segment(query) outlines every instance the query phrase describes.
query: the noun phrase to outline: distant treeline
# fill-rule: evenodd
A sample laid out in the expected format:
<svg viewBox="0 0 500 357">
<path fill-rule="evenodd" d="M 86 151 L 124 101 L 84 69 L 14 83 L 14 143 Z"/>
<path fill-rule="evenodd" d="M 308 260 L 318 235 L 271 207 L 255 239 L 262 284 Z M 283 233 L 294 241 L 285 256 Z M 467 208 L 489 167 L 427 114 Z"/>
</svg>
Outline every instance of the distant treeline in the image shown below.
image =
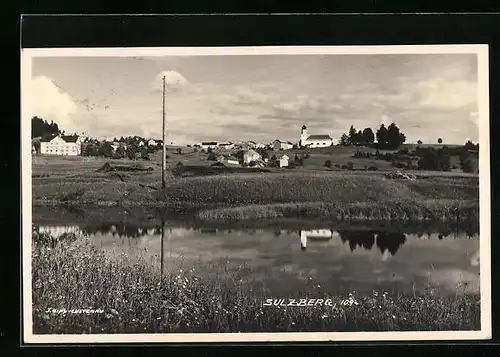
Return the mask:
<svg viewBox="0 0 500 357">
<path fill-rule="evenodd" d="M 469 140 L 465 145 L 458 147 L 449 147 L 445 145 L 441 148 L 425 147 L 421 147 L 417 146 L 414 151 L 410 151 L 407 147 L 393 153 L 382 153 L 377 149 L 375 153 L 359 151 L 352 156 L 355 158 L 367 158 L 391 162 L 394 167 L 413 170 L 452 171 L 450 170 L 459 168 L 451 164 L 451 156 L 459 156 L 460 167 L 463 172 L 470 173 L 478 172 L 478 156 L 479 144 L 474 144 Z"/>
<path fill-rule="evenodd" d="M 340 139 L 340 145 L 347 146 L 353 145 L 354 146 L 373 146 L 382 149 L 396 149 L 406 141 L 406 137 L 404 133 L 402 133 L 395 123 L 391 123 L 387 128 L 383 123 L 375 134 L 373 130 L 369 127 L 362 130 L 357 131 L 355 127 L 351 124 L 348 134 L 343 134 Z"/>
</svg>

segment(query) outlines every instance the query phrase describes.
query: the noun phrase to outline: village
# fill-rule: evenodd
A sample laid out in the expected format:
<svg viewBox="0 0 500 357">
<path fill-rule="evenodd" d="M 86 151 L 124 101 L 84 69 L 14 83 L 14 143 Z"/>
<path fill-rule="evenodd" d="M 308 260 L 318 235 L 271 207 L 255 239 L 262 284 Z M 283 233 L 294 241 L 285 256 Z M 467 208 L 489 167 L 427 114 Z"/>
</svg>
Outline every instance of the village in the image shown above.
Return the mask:
<svg viewBox="0 0 500 357">
<path fill-rule="evenodd" d="M 306 125 L 301 128 L 300 139 L 295 143 L 290 141 L 277 139 L 270 143 L 262 143 L 251 140 L 235 142 L 229 141 L 220 142 L 212 141 L 204 141 L 184 146 L 178 146 L 171 142 L 167 146 L 167 150 L 174 149 L 177 154 L 181 154 L 187 151 L 196 152 L 207 154 L 207 161 L 213 161 L 211 167 L 274 167 L 285 168 L 294 167 L 296 161 L 301 160 L 297 157 L 293 160 L 287 152 L 294 149 L 316 148 L 334 146 L 334 141 L 328 134 L 318 135 L 308 135 Z M 161 151 L 163 144 L 162 140 L 152 138 L 148 139 L 137 136 L 115 139 L 111 141 L 94 139 L 81 134 L 66 135 L 58 133 L 32 139 L 32 151 L 33 155 L 66 156 L 101 156 L 119 159 L 126 157 L 132 159 L 149 159 L 149 155 Z M 270 156 L 269 152 L 276 152 Z"/>
</svg>

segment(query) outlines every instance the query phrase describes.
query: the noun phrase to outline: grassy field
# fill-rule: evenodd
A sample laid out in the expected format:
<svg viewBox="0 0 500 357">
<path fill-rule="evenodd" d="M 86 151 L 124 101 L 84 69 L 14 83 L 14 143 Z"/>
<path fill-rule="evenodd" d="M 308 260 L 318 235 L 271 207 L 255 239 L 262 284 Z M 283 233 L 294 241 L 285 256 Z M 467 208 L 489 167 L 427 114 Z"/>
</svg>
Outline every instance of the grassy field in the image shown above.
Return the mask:
<svg viewBox="0 0 500 357">
<path fill-rule="evenodd" d="M 205 332 L 350 331 L 479 330 L 480 318 L 479 296 L 462 294 L 459 290 L 455 296 L 441 296 L 438 288 L 430 288 L 425 292 L 392 296 L 384 292 L 375 292 L 370 296 L 355 296 L 348 294 L 331 297 L 334 306 L 292 307 L 263 306 L 264 297 L 269 297 L 268 288 L 260 281 L 252 280 L 238 271 L 227 276 L 224 265 L 200 264 L 200 269 L 196 268 L 186 271 L 180 266 L 160 274 L 157 262 L 148 260 L 140 253 L 133 257 L 118 253 L 113 258 L 92 246 L 88 239 L 81 237 L 58 241 L 57 245 L 49 246 L 50 238 L 35 235 L 33 241 L 32 280 L 33 288 L 33 330 L 35 334 L 53 333 L 136 333 Z M 305 284 L 294 293 L 295 298 L 324 298 L 321 288 L 312 284 Z M 102 313 L 52 313 L 48 309 L 101 309 Z M 340 306 L 343 299 L 351 302 L 351 306 Z"/>
<path fill-rule="evenodd" d="M 139 163 L 152 171 L 120 172 L 119 177 L 113 172 L 95 171 L 108 161 L 123 165 L 132 163 L 127 160 L 92 159 L 79 157 L 37 157 L 33 164 L 32 180 L 34 206 L 57 206 L 63 204 L 78 206 L 92 205 L 101 207 L 166 206 L 189 206 L 205 208 L 198 213 L 198 219 L 211 220 L 218 219 L 237 220 L 302 216 L 312 218 L 375 220 L 413 220 L 464 221 L 477 219 L 479 214 L 479 183 L 477 175 L 450 173 L 420 172 L 416 181 L 387 179 L 379 172 L 300 169 L 296 170 L 275 169 L 268 173 L 240 173 L 193 177 L 175 177 L 170 171 L 167 177 L 167 186 L 165 190 L 160 189 L 161 172 L 159 163 L 154 160 Z M 213 206 L 209 210 L 205 206 Z"/>
</svg>

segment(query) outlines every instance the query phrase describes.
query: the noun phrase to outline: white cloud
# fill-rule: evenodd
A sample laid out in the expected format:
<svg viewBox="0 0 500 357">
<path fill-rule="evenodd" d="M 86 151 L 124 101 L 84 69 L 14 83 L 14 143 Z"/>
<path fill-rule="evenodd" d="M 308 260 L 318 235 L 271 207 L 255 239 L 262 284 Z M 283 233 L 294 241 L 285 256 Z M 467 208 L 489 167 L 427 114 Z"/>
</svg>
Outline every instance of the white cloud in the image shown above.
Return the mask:
<svg viewBox="0 0 500 357">
<path fill-rule="evenodd" d="M 49 121 L 52 120 L 57 123 L 59 126 L 67 131 L 71 131 L 75 129 L 71 116 L 78 111 L 78 106 L 73 97 L 54 84 L 51 78 L 44 76 L 37 76 L 31 81 L 32 97 L 31 110 L 34 116 L 37 116 Z"/>
<path fill-rule="evenodd" d="M 152 84 L 151 85 L 154 92 L 162 91 L 162 85 L 163 77 L 165 77 L 166 90 L 170 92 L 180 91 L 183 88 L 189 84 L 188 80 L 184 76 L 178 72 L 170 70 L 164 70 L 157 74 Z"/>
</svg>

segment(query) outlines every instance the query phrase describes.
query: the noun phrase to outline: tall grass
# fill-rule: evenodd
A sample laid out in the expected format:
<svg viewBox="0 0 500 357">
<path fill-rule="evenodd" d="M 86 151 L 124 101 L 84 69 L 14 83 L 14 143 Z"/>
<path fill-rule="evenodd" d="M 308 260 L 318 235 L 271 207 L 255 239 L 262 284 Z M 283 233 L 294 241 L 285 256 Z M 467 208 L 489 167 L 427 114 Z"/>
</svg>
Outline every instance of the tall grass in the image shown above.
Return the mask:
<svg viewBox="0 0 500 357">
<path fill-rule="evenodd" d="M 152 261 L 139 253 L 132 257 L 122 253 L 111 257 L 94 247 L 88 239 L 80 237 L 76 239 L 66 239 L 50 245 L 43 239 L 33 239 L 33 301 L 34 333 L 140 333 L 195 332 L 354 331 L 446 330 L 479 329 L 479 295 L 458 294 L 450 297 L 441 296 L 433 289 L 417 294 L 391 296 L 386 293 L 374 293 L 369 296 L 354 296 L 348 294 L 331 297 L 336 306 L 296 307 L 263 306 L 264 298 L 275 298 L 261 281 L 250 278 L 246 266 L 232 273 L 227 273 L 227 262 L 209 265 L 200 263 L 199 267 L 185 271 L 181 265 L 160 275 L 157 261 Z M 319 286 L 305 285 L 297 288 L 295 297 L 312 298 L 325 298 Z M 48 309 L 86 309 L 102 309 L 101 313 L 52 313 Z M 340 299 L 350 299 L 358 303 L 351 306 L 339 306 Z"/>
<path fill-rule="evenodd" d="M 137 178 L 128 183 L 108 178 L 99 181 L 82 179 L 80 183 L 73 180 L 52 182 L 45 178 L 34 184 L 34 203 L 44 205 L 70 202 L 75 205 L 128 206 L 141 205 L 145 206 L 183 204 L 194 205 L 216 205 L 223 208 L 199 213 L 199 218 L 210 219 L 251 219 L 301 216 L 313 218 L 425 220 L 429 219 L 463 221 L 476 219 L 479 214 L 479 186 L 477 178 L 433 178 L 411 181 L 386 179 L 382 176 L 337 172 L 310 172 L 224 174 L 212 176 L 170 179 L 165 190 L 155 190 L 143 185 L 154 185 L 154 181 L 149 182 L 147 177 Z"/>
</svg>

